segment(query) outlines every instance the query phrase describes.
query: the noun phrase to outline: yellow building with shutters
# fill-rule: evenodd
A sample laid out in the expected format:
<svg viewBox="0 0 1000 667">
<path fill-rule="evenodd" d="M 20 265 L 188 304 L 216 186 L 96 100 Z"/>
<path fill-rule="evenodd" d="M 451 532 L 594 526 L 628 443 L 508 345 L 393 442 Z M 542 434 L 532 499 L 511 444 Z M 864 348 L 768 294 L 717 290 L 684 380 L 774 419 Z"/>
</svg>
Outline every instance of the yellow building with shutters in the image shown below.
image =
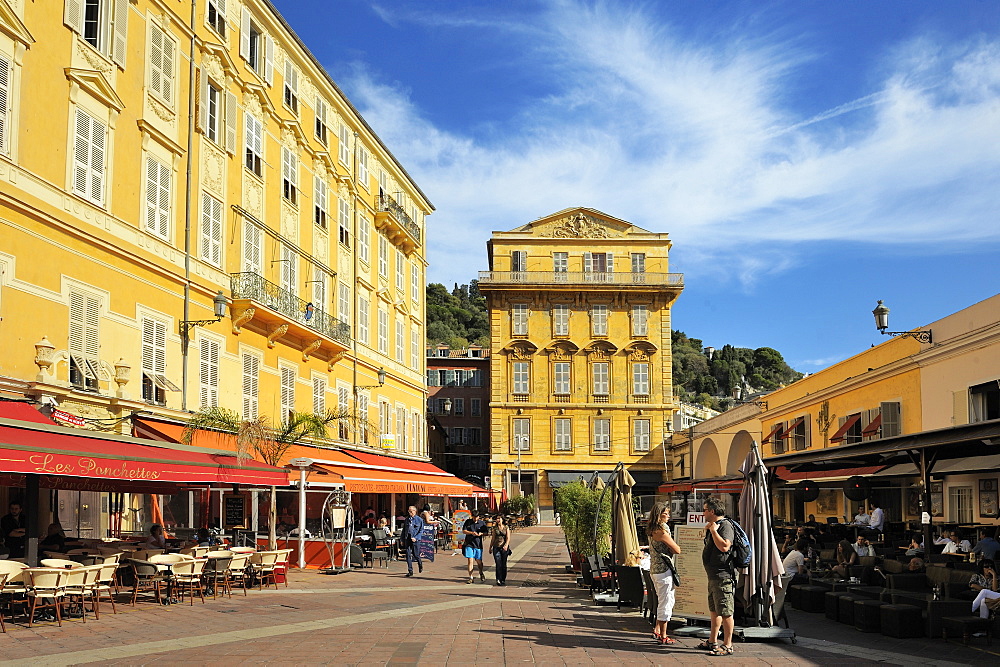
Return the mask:
<svg viewBox="0 0 1000 667">
<path fill-rule="evenodd" d="M 7 396 L 26 396 L 58 405 L 61 411 L 122 432 L 131 425 L 113 421 L 138 412 L 175 423 L 201 407 L 220 405 L 250 417 L 263 413 L 276 422 L 291 410 L 320 412 L 327 407 L 354 407 L 377 424 L 388 450 L 359 431 L 342 427 L 328 444 L 426 460 L 424 348 L 425 218 L 434 207 L 268 0 L 0 0 L 0 348 L 0 389 Z M 221 322 L 212 312 L 219 293 L 225 300 Z"/>
<path fill-rule="evenodd" d="M 667 234 L 651 232 L 591 208 L 573 208 L 554 213 L 507 232 L 494 232 L 488 244 L 489 271 L 480 274 L 479 289 L 487 298 L 491 327 L 491 487 L 536 496 L 542 521 L 552 519 L 554 487 L 601 471 L 606 478 L 618 462 L 624 462 L 637 482 L 636 494 L 652 494 L 662 480 L 665 441 L 678 403 L 672 392 L 671 335 L 670 307 L 683 289 L 683 276 L 669 272 L 668 255 L 671 244 Z"/>
</svg>

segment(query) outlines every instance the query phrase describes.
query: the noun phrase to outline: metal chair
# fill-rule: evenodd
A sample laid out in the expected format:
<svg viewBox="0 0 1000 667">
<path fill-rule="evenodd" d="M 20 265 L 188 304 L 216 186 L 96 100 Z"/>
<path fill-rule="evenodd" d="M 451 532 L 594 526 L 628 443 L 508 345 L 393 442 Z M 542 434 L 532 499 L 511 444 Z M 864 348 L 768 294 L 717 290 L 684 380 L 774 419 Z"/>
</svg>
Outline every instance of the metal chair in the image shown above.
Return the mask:
<svg viewBox="0 0 1000 667">
<path fill-rule="evenodd" d="M 131 604 L 135 606 L 140 591 L 153 592 L 157 603 L 162 603 L 160 592 L 160 584 L 166 581 L 167 577 L 166 572 L 162 570 L 154 563 L 148 561 L 133 559 L 129 558 L 126 562 L 132 568 L 135 579 L 131 600 Z"/>
<path fill-rule="evenodd" d="M 211 552 L 205 563 L 202 577 L 204 581 L 212 586 L 213 594 L 213 599 L 217 599 L 220 584 L 222 585 L 223 593 L 228 594 L 231 599 L 231 584 L 229 574 L 229 570 L 233 557 L 233 553 L 228 552 Z M 212 553 L 224 555 L 211 556 Z"/>
</svg>

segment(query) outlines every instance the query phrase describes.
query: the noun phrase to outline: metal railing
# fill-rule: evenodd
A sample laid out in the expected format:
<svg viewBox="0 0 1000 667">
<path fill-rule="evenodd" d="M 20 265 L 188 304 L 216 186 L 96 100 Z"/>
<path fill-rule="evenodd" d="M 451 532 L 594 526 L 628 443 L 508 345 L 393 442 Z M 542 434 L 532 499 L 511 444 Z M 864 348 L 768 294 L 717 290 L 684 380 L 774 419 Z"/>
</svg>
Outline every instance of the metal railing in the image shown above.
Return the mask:
<svg viewBox="0 0 1000 667">
<path fill-rule="evenodd" d="M 307 308 L 308 302 L 296 296 L 287 290 L 272 283 L 256 273 L 245 272 L 231 274 L 232 299 L 248 299 L 284 315 L 298 323 L 347 346 L 351 344 L 351 333 L 350 326 L 337 318 L 314 306 L 311 314 Z"/>
<path fill-rule="evenodd" d="M 419 227 L 404 210 L 400 204 L 392 197 L 380 191 L 378 199 L 378 211 L 390 213 L 411 236 L 419 243 L 421 242 L 421 233 Z"/>
<path fill-rule="evenodd" d="M 521 271 L 480 271 L 479 276 L 479 285 L 500 284 L 527 284 L 531 285 L 550 284 L 592 284 L 623 285 L 632 286 L 643 285 L 676 287 L 680 288 L 684 287 L 683 274 L 679 273 L 587 272 Z"/>
</svg>

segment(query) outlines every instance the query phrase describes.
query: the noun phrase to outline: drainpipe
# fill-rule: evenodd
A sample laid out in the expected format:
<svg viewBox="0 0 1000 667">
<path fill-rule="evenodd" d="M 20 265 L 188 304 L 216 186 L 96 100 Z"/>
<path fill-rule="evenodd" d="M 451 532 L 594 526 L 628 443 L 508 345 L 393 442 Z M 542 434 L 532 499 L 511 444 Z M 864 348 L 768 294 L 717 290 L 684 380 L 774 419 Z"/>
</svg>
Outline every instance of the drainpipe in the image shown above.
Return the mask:
<svg viewBox="0 0 1000 667">
<path fill-rule="evenodd" d="M 351 341 L 352 349 L 352 383 L 354 408 L 356 414 L 358 410 L 358 369 L 357 356 L 358 352 L 357 343 L 357 325 L 359 320 L 358 293 L 358 285 L 359 265 L 357 236 L 358 226 L 358 206 L 356 201 L 352 215 L 351 223 L 353 255 L 353 283 L 352 287 L 353 297 Z M 352 162 L 354 174 L 350 177 L 355 178 L 357 163 L 357 132 L 354 132 L 354 154 Z M 352 436 L 352 444 L 356 447 L 358 443 L 358 427 L 351 428 Z M 358 423 L 367 428 L 367 419 L 361 424 L 359 415 Z M 369 253 L 371 253 L 371 237 L 369 237 Z M 369 321 L 372 304 L 369 300 Z M 373 443 L 369 442 L 369 447 Z"/>
<path fill-rule="evenodd" d="M 184 255 L 183 320 L 190 321 L 190 309 L 191 233 L 192 199 L 191 194 L 193 175 L 193 148 L 195 129 L 194 107 L 195 93 L 195 55 L 196 3 L 192 1 L 189 27 L 192 33 L 189 50 L 189 87 L 187 152 L 186 156 Z M 190 329 L 187 329 L 181 341 L 182 362 L 181 409 L 187 411 L 189 344 Z"/>
</svg>

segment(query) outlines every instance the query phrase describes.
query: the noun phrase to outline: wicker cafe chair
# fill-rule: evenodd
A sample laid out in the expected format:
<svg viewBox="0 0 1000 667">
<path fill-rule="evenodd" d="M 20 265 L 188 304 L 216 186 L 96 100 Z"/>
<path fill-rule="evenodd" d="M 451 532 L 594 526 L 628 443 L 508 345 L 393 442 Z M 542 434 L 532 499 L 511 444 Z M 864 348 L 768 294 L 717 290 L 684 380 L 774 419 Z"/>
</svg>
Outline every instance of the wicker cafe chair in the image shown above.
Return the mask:
<svg viewBox="0 0 1000 667">
<path fill-rule="evenodd" d="M 250 572 L 248 572 L 248 562 L 252 554 L 244 552 L 243 553 L 235 552 L 229 565 L 229 574 L 230 580 L 234 585 L 238 582 L 244 591 L 244 595 L 247 595 L 248 582 L 250 578 Z"/>
<path fill-rule="evenodd" d="M 132 567 L 135 579 L 131 601 L 132 606 L 136 606 L 137 597 L 140 591 L 155 593 L 155 599 L 157 603 L 162 603 L 160 584 L 166 580 L 166 572 L 162 570 L 154 563 L 147 561 L 129 558 L 126 562 Z"/>
<path fill-rule="evenodd" d="M 113 562 L 105 562 L 99 566 L 98 574 L 91 587 L 98 609 L 101 600 L 102 594 L 107 593 L 109 599 L 112 605 L 113 614 L 117 614 L 114 596 L 118 592 L 117 587 L 117 570 L 118 566 L 117 559 Z"/>
<path fill-rule="evenodd" d="M 205 563 L 202 577 L 205 583 L 211 585 L 213 593 L 213 599 L 217 599 L 220 584 L 222 587 L 223 594 L 228 594 L 231 598 L 231 589 L 229 571 L 230 565 L 234 556 L 231 552 L 226 551 L 224 552 L 210 552 L 207 557 Z"/>
<path fill-rule="evenodd" d="M 265 580 L 269 579 L 276 589 L 278 588 L 275 574 L 275 570 L 278 560 L 281 555 L 280 551 L 264 551 L 251 554 L 251 560 L 259 578 L 258 584 L 261 591 L 266 582 Z"/>
<path fill-rule="evenodd" d="M 87 597 L 90 597 L 91 607 L 96 619 L 99 619 L 99 610 L 93 587 L 100 573 L 101 566 L 87 566 L 68 570 L 65 582 L 65 588 L 66 596 L 72 601 L 75 597 L 79 602 L 80 613 L 85 624 L 87 619 L 86 605 Z"/>
<path fill-rule="evenodd" d="M 204 592 L 204 588 L 202 580 L 203 571 L 207 561 L 203 559 L 189 560 L 176 564 L 173 569 L 174 579 L 174 584 L 180 592 L 180 599 L 183 600 L 184 591 L 187 590 L 190 595 L 190 604 L 193 605 L 194 595 L 196 588 L 203 603 L 205 602 Z"/>
<path fill-rule="evenodd" d="M 0 560 L 0 574 L 7 575 L 4 585 L 0 586 L 0 599 L 7 599 L 13 614 L 14 605 L 21 606 L 22 610 L 27 608 L 28 602 L 26 597 L 27 589 L 23 572 L 28 569 L 28 565 L 16 561 Z"/>
<path fill-rule="evenodd" d="M 2 591 L 5 586 L 8 579 L 12 574 L 8 572 L 0 572 L 0 591 Z M 6 629 L 3 617 L 3 610 L 0 606 L 0 631 L 6 634 Z"/>
<path fill-rule="evenodd" d="M 30 599 L 28 626 L 32 628 L 36 609 L 54 608 L 57 621 L 60 628 L 62 620 L 62 607 L 66 593 L 65 588 L 65 581 L 69 570 L 62 568 L 28 568 L 24 573 L 27 585 L 27 594 Z M 52 602 L 45 602 L 45 600 L 52 600 Z"/>
<path fill-rule="evenodd" d="M 279 555 L 274 567 L 275 579 L 275 584 L 277 581 L 277 575 L 280 571 L 284 578 L 284 584 L 287 589 L 288 585 L 288 574 L 291 555 L 294 550 L 292 549 L 284 549 L 278 551 Z"/>
</svg>

